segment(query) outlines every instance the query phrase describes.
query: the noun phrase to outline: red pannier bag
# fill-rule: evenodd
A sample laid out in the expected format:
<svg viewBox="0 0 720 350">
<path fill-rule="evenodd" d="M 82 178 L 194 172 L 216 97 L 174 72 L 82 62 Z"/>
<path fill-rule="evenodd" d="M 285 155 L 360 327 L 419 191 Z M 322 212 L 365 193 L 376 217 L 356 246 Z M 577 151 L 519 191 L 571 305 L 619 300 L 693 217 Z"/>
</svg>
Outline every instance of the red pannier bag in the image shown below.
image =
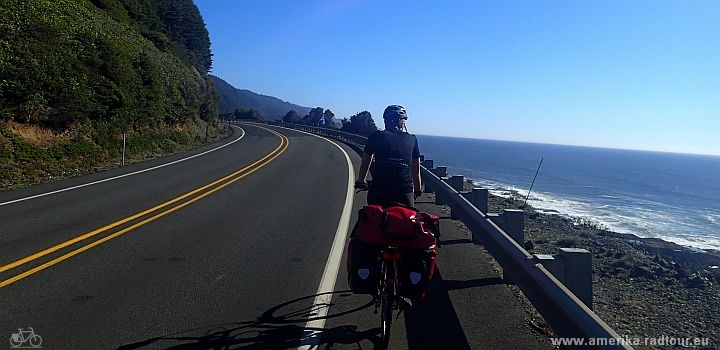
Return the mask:
<svg viewBox="0 0 720 350">
<path fill-rule="evenodd" d="M 399 206 L 392 206 L 385 208 L 379 205 L 366 205 L 358 212 L 358 219 L 351 236 L 369 244 L 411 249 L 435 249 L 437 242 L 433 230 L 437 225 L 437 217 L 431 214 L 423 213 L 414 208 Z"/>
<path fill-rule="evenodd" d="M 373 294 L 377 292 L 379 274 L 378 263 L 380 249 L 385 246 L 393 246 L 401 249 L 401 257 L 398 268 L 398 293 L 413 300 L 422 300 L 426 297 L 430 281 L 433 275 L 436 261 L 436 249 L 440 235 L 439 226 L 439 218 L 432 214 L 420 212 L 415 208 L 399 206 L 384 207 L 377 205 L 366 205 L 358 212 L 358 219 L 352 232 L 348 250 L 348 283 L 354 293 Z"/>
<path fill-rule="evenodd" d="M 425 250 L 417 249 L 402 250 L 402 254 L 398 268 L 398 294 L 414 301 L 424 300 L 427 295 L 430 282 L 433 276 L 436 262 L 436 253 L 435 249 L 427 249 Z"/>
<path fill-rule="evenodd" d="M 378 291 L 380 272 L 380 267 L 379 263 L 380 255 L 380 246 L 369 244 L 352 237 L 348 245 L 347 269 L 348 275 L 348 284 L 353 293 L 360 294 L 367 294 L 376 295 Z"/>
</svg>

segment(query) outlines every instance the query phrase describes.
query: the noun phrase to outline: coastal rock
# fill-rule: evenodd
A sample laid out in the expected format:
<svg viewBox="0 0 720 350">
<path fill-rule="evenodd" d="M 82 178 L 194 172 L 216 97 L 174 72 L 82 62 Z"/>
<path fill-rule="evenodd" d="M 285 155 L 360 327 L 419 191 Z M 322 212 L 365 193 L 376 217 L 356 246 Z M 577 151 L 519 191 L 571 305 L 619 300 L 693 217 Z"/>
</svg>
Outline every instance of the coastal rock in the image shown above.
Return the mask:
<svg viewBox="0 0 720 350">
<path fill-rule="evenodd" d="M 504 208 L 522 209 L 526 212 L 525 229 L 527 244 L 537 254 L 557 254 L 560 246 L 571 245 L 589 250 L 593 255 L 593 296 L 595 313 L 622 336 L 639 339 L 664 337 L 683 338 L 707 338 L 711 344 L 705 349 L 720 349 L 720 256 L 720 251 L 699 251 L 654 238 L 643 238 L 632 235 L 613 232 L 592 223 L 564 218 L 554 214 L 539 213 L 519 200 L 490 196 L 489 212 L 499 212 Z M 676 349 L 671 346 L 649 346 L 639 345 L 634 349 Z M 530 313 L 537 312 L 530 308 Z"/>
</svg>

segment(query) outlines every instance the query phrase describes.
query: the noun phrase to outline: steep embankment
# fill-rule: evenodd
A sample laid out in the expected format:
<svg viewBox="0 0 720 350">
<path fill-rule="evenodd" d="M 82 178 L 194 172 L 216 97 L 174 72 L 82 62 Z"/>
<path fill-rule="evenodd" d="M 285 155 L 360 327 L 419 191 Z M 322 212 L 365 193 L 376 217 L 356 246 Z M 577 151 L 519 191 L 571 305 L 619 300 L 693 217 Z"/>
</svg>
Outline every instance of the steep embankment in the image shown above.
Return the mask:
<svg viewBox="0 0 720 350">
<path fill-rule="evenodd" d="M 7 0 L 0 3 L 0 189 L 16 187 L 54 177 L 83 172 L 119 162 L 121 149 L 119 135 L 127 133 L 129 160 L 138 160 L 194 146 L 220 134 L 217 124 L 217 93 L 207 75 L 211 65 L 210 41 L 206 27 L 198 10 L 191 0 L 87 0 Z"/>
</svg>

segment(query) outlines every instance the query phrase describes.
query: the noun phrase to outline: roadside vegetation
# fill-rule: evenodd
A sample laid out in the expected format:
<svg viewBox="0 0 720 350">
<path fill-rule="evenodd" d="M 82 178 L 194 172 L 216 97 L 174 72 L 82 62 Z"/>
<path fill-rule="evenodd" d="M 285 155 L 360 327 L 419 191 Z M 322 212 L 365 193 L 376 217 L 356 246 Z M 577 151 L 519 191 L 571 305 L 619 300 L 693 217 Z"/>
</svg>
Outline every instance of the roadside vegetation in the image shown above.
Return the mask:
<svg viewBox="0 0 720 350">
<path fill-rule="evenodd" d="M 54 0 L 9 0 L 0 2 L 0 189 L 15 188 L 53 178 L 71 176 L 120 163 L 123 132 L 127 137 L 127 159 L 137 161 L 190 148 L 223 136 L 227 132 L 218 125 L 217 108 L 218 94 L 208 76 L 212 63 L 208 33 L 197 7 L 189 0 Z"/>
</svg>

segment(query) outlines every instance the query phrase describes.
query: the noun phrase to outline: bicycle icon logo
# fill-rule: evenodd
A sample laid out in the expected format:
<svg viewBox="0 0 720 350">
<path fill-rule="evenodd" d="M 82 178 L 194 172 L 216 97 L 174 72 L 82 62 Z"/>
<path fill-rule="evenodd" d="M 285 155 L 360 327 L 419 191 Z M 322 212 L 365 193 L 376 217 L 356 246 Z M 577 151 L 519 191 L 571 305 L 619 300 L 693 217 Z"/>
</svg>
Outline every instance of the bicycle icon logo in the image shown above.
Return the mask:
<svg viewBox="0 0 720 350">
<path fill-rule="evenodd" d="M 26 329 L 19 328 L 17 333 L 12 333 L 10 338 L 10 342 L 11 348 L 41 348 L 42 340 L 40 336 L 35 333 L 32 327 L 29 327 Z"/>
</svg>

